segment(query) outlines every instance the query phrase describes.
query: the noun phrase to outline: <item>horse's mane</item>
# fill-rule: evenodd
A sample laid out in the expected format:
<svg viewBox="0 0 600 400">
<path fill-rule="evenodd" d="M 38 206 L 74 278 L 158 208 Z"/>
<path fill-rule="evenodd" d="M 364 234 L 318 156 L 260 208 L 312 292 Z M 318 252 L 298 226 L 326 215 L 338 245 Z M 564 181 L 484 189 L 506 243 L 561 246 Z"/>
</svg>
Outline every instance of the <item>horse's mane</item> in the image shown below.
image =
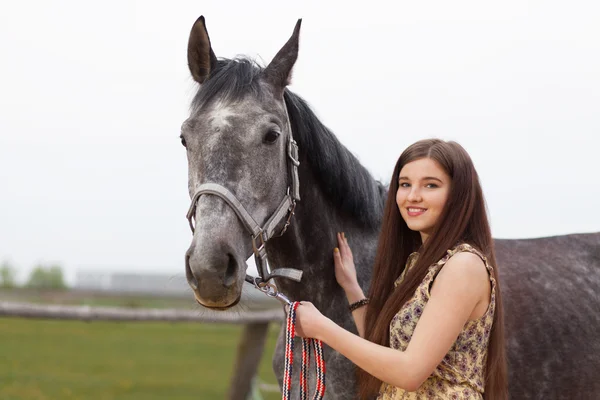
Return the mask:
<svg viewBox="0 0 600 400">
<path fill-rule="evenodd" d="M 377 181 L 349 150 L 342 145 L 333 134 L 318 118 L 307 103 L 301 97 L 286 88 L 284 95 L 294 138 L 298 144 L 301 156 L 305 155 L 311 168 L 319 183 L 322 190 L 335 206 L 347 212 L 365 226 L 375 229 L 380 225 L 387 188 Z M 263 68 L 249 58 L 220 59 L 215 70 L 211 72 L 210 78 L 204 82 L 192 101 L 192 110 L 196 110 L 216 99 L 232 101 L 248 94 L 261 98 L 261 89 L 258 78 Z"/>
<path fill-rule="evenodd" d="M 383 211 L 386 189 L 381 183 L 375 180 L 367 170 L 347 148 L 343 146 L 329 129 L 321 122 L 303 99 L 287 89 L 284 95 L 286 103 L 294 137 L 300 149 L 304 152 L 315 175 L 320 182 L 321 188 L 334 203 L 355 217 L 362 223 L 373 228 L 379 228 Z"/>
</svg>

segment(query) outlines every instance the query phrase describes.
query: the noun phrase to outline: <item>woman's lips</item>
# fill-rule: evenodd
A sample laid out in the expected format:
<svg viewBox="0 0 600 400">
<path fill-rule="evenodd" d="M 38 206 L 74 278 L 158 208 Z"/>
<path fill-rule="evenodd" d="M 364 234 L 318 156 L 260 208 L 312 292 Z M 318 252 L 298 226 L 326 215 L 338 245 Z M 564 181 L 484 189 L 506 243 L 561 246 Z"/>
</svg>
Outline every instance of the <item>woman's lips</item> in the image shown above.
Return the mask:
<svg viewBox="0 0 600 400">
<path fill-rule="evenodd" d="M 414 217 L 422 215 L 423 213 L 427 211 L 427 209 L 416 207 L 407 207 L 407 212 L 409 216 Z"/>
</svg>

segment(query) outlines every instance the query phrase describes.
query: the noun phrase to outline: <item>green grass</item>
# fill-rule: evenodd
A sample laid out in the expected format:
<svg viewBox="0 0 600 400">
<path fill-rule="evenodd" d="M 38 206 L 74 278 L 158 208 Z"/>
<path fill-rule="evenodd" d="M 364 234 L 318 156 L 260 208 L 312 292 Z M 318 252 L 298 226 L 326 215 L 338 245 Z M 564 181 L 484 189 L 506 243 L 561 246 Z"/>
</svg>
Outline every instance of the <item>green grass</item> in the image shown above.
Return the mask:
<svg viewBox="0 0 600 400">
<path fill-rule="evenodd" d="M 101 400 L 116 399 L 132 400 L 175 399 L 225 399 L 229 386 L 238 344 L 243 327 L 236 325 L 185 323 L 124 322 L 89 322 L 0 318 L 0 400 L 80 399 Z M 259 372 L 260 381 L 273 384 L 277 383 L 271 368 L 271 359 L 278 330 L 277 324 L 271 324 Z M 279 399 L 281 395 L 276 393 L 263 393 L 264 400 Z"/>
</svg>

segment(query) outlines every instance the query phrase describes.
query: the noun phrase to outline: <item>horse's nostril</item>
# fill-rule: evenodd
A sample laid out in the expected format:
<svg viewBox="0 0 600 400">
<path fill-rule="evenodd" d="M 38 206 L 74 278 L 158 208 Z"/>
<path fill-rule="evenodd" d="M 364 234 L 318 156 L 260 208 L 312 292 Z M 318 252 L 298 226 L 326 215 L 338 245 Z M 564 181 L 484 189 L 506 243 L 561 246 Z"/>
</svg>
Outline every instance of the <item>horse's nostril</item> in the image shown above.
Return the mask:
<svg viewBox="0 0 600 400">
<path fill-rule="evenodd" d="M 191 286 L 193 290 L 197 290 L 198 288 L 198 282 L 196 278 L 193 274 L 190 267 L 189 262 L 189 260 L 190 256 L 186 254 L 185 259 L 186 277 L 189 284 Z"/>
<path fill-rule="evenodd" d="M 232 254 L 228 253 L 228 262 L 225 274 L 224 280 L 224 284 L 227 288 L 228 287 L 232 286 L 235 282 L 237 267 L 237 262 L 235 258 Z"/>
</svg>

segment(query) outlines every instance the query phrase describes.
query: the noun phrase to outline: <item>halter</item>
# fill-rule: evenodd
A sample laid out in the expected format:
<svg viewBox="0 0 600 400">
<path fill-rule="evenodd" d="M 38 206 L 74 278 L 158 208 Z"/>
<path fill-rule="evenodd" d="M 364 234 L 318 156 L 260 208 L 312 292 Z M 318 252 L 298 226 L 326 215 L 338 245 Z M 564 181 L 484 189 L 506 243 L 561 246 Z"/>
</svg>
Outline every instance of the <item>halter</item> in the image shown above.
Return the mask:
<svg viewBox="0 0 600 400">
<path fill-rule="evenodd" d="M 299 161 L 298 147 L 293 138 L 287 107 L 285 107 L 289 135 L 287 147 L 287 156 L 291 183 L 278 207 L 262 227 L 258 224 L 233 193 L 220 184 L 210 182 L 200 185 L 192 198 L 190 207 L 186 215 L 192 232 L 195 232 L 194 221 L 197 202 L 201 195 L 208 194 L 215 195 L 223 199 L 233 210 L 251 235 L 253 250 L 258 271 L 260 276 L 256 278 L 246 274 L 245 280 L 267 295 L 287 304 L 290 307 L 286 322 L 286 337 L 285 364 L 282 400 L 289 400 L 291 393 L 291 381 L 293 361 L 293 341 L 295 337 L 295 316 L 299 302 L 292 302 L 282 293 L 269 283 L 272 278 L 281 277 L 300 282 L 302 277 L 302 270 L 290 268 L 278 268 L 270 271 L 265 243 L 272 238 L 282 236 L 290 224 L 296 206 L 296 202 L 300 200 L 298 171 Z M 322 341 L 304 338 L 302 342 L 302 365 L 300 379 L 300 390 L 301 400 L 307 400 L 307 373 L 309 365 L 310 348 L 313 347 L 316 365 L 317 383 L 313 400 L 322 400 L 325 393 L 325 365 L 322 346 Z M 276 227 L 286 218 L 282 231 L 276 236 L 274 234 Z"/>
<path fill-rule="evenodd" d="M 186 215 L 192 232 L 195 231 L 193 220 L 195 216 L 197 202 L 200 197 L 205 194 L 215 195 L 223 199 L 233 210 L 251 235 L 253 251 L 258 272 L 260 276 L 256 278 L 246 274 L 245 280 L 257 286 L 264 286 L 271 278 L 280 277 L 300 282 L 302 275 L 302 270 L 287 268 L 278 268 L 270 271 L 265 243 L 272 238 L 282 236 L 290 224 L 296 206 L 296 202 L 300 200 L 298 170 L 299 162 L 298 145 L 293 139 L 289 116 L 283 100 L 289 134 L 287 146 L 287 154 L 289 170 L 291 177 L 291 189 L 289 185 L 279 206 L 262 227 L 258 224 L 233 193 L 223 186 L 217 183 L 205 183 L 199 186 L 191 201 L 191 205 Z M 285 224 L 278 236 L 274 236 L 275 228 L 287 217 Z"/>
</svg>

